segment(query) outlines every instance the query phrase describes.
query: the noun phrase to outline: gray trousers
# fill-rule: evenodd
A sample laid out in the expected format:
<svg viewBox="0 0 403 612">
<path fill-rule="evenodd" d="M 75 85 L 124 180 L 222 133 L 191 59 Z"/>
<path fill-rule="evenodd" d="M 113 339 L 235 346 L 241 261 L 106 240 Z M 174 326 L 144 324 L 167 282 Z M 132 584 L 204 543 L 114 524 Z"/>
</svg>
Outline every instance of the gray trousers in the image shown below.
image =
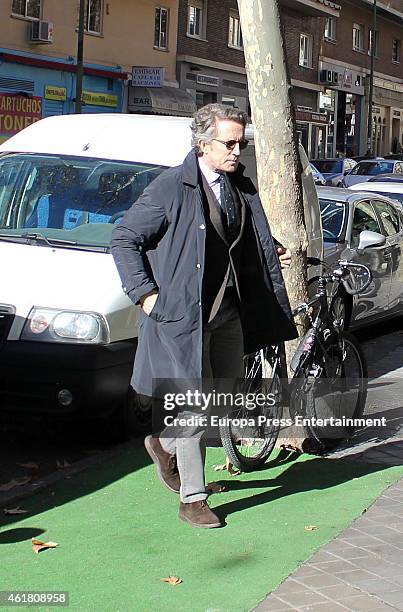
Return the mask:
<svg viewBox="0 0 403 612">
<path fill-rule="evenodd" d="M 243 377 L 243 337 L 239 313 L 234 290 L 226 290 L 221 305 L 214 319 L 206 325 L 203 334 L 203 352 L 202 371 L 203 379 L 233 379 Z M 187 437 L 173 438 L 160 438 L 161 445 L 169 453 L 176 454 L 181 483 L 180 497 L 182 502 L 187 503 L 204 500 L 208 497 L 205 487 L 204 473 L 205 451 L 206 446 L 204 438 L 205 430 L 195 427 L 193 431 L 187 430 Z M 216 391 L 220 390 L 215 386 Z"/>
</svg>

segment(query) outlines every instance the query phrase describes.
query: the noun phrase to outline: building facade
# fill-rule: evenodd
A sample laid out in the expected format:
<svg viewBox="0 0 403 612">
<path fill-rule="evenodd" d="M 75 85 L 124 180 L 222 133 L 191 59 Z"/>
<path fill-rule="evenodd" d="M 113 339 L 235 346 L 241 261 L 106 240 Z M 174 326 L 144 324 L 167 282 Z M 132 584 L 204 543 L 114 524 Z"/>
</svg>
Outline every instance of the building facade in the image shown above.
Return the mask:
<svg viewBox="0 0 403 612">
<path fill-rule="evenodd" d="M 78 16 L 80 0 L 1 0 L 0 9 L 0 137 L 3 140 L 32 122 L 47 116 L 74 112 L 75 105 Z M 142 67 L 158 67 L 161 78 L 161 90 L 177 91 L 176 68 L 176 52 L 178 9 L 177 0 L 164 0 L 164 7 L 151 0 L 84 0 L 85 11 L 83 102 L 82 113 L 128 111 L 131 88 L 130 83 L 134 65 L 139 73 Z M 152 103 L 144 110 L 148 100 L 143 96 L 143 112 L 153 112 Z M 160 108 L 157 112 L 169 112 L 169 108 Z M 135 104 L 131 110 L 138 113 Z"/>
<path fill-rule="evenodd" d="M 177 75 L 180 88 L 191 94 L 198 108 L 210 102 L 218 102 L 239 108 L 250 113 L 250 108 L 240 20 L 236 0 L 179 0 Z M 319 113 L 319 94 L 321 87 L 318 81 L 319 54 L 323 37 L 325 17 L 339 17 L 339 6 L 328 0 L 280 0 L 280 7 L 296 112 L 298 135 L 308 153 L 314 155 L 326 150 L 327 134 L 327 116 Z"/>
<path fill-rule="evenodd" d="M 328 121 L 333 137 L 328 143 L 327 157 L 337 154 L 352 156 L 364 155 L 368 149 L 375 155 L 384 155 L 403 145 L 403 66 L 401 62 L 401 47 L 403 35 L 403 1 L 397 0 L 388 3 L 377 1 L 374 42 L 375 53 L 374 68 L 372 118 L 372 138 L 369 142 L 367 131 L 369 100 L 372 33 L 374 20 L 373 2 L 366 0 L 340 0 L 341 10 L 338 20 L 327 20 L 320 60 L 319 73 L 319 80 L 322 86 L 320 98 L 320 111 L 328 115 Z"/>
</svg>

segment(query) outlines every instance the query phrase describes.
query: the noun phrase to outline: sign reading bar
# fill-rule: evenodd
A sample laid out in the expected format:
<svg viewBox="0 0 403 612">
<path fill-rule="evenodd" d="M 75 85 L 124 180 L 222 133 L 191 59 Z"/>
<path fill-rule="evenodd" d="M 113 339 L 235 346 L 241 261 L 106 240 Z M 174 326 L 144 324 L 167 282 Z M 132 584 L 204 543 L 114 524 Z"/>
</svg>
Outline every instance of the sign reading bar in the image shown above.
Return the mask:
<svg viewBox="0 0 403 612">
<path fill-rule="evenodd" d="M 45 99 L 49 100 L 62 101 L 66 101 L 67 99 L 67 88 L 63 87 L 47 85 L 45 87 Z"/>
<path fill-rule="evenodd" d="M 42 118 L 42 98 L 37 96 L 26 96 L 4 93 L 0 93 L 0 136 L 2 140 L 9 137 Z"/>
<path fill-rule="evenodd" d="M 96 92 L 83 91 L 82 98 L 85 103 L 91 105 L 99 106 L 112 107 L 116 108 L 118 105 L 118 96 L 113 94 L 102 93 Z"/>
<path fill-rule="evenodd" d="M 161 67 L 133 66 L 132 71 L 132 86 L 155 87 L 162 87 L 164 83 L 164 79 L 165 69 Z"/>
</svg>

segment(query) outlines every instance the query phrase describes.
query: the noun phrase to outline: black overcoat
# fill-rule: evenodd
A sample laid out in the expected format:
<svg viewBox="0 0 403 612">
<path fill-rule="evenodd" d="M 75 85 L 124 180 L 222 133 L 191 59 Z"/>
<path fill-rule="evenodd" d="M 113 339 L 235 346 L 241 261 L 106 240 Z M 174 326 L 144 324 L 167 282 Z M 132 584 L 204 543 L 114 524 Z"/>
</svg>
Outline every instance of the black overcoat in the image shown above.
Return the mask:
<svg viewBox="0 0 403 612">
<path fill-rule="evenodd" d="M 165 170 L 154 180 L 126 213 L 121 222 L 114 230 L 111 245 L 111 250 L 126 293 L 136 305 L 141 297 L 153 289 L 158 289 L 158 297 L 150 316 L 139 310 L 138 346 L 133 369 L 132 386 L 141 394 L 152 395 L 153 379 L 201 379 L 203 330 L 202 287 L 205 257 L 206 224 L 196 152 L 192 150 L 181 165 Z M 244 339 L 245 353 L 251 353 L 265 346 L 297 337 L 297 332 L 294 324 L 275 246 L 258 194 L 252 182 L 244 176 L 242 165 L 231 177 L 231 182 L 238 190 L 245 203 L 246 213 L 240 275 L 241 317 Z"/>
</svg>

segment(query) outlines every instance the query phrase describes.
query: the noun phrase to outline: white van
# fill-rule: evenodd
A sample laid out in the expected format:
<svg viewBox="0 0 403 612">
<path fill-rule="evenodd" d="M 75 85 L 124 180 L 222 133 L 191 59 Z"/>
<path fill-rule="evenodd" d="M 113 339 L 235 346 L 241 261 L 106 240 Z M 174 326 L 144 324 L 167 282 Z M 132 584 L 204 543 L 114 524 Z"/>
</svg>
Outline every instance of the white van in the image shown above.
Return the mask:
<svg viewBox="0 0 403 612">
<path fill-rule="evenodd" d="M 190 149 L 190 118 L 112 114 L 86 115 L 50 117 L 33 124 L 5 142 L 0 148 L 0 389 L 2 411 L 23 412 L 59 415 L 67 414 L 106 418 L 122 432 L 140 431 L 150 415 L 129 387 L 137 339 L 137 309 L 124 293 L 109 248 L 113 226 L 148 185 L 164 168 L 181 163 Z M 322 247 L 319 207 L 315 188 L 304 153 L 303 183 L 310 196 L 306 205 L 308 229 L 312 245 L 311 255 L 321 257 Z M 246 158 L 253 162 L 253 148 L 248 148 Z"/>
</svg>

